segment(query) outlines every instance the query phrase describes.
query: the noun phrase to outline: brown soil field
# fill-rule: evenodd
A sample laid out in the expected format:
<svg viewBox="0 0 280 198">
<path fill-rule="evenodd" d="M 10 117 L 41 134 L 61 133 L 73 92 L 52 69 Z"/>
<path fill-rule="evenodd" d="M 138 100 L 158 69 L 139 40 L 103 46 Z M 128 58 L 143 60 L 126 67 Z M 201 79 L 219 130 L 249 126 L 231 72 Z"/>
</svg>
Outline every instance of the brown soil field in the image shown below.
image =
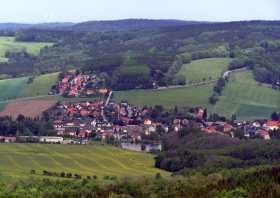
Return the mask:
<svg viewBox="0 0 280 198">
<path fill-rule="evenodd" d="M 43 112 L 51 107 L 56 104 L 57 101 L 53 100 L 28 100 L 26 101 L 21 101 L 11 102 L 7 105 L 6 106 L 2 112 L 0 112 L 0 117 L 3 116 L 10 116 L 13 118 L 17 118 L 17 116 L 21 114 L 25 116 L 25 117 L 29 117 L 34 118 L 40 116 L 42 113 Z"/>
</svg>

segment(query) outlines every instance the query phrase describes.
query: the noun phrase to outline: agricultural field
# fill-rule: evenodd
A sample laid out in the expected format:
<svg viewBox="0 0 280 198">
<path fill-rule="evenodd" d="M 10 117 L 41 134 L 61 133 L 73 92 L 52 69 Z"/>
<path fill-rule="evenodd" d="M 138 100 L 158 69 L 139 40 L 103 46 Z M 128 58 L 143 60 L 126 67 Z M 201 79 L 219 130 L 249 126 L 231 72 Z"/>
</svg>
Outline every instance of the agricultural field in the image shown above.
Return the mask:
<svg viewBox="0 0 280 198">
<path fill-rule="evenodd" d="M 35 54 L 35 55 L 39 53 L 41 48 L 52 45 L 52 43 L 48 43 L 32 42 L 17 42 L 14 37 L 0 37 L 0 62 L 8 61 L 7 60 L 5 57 L 5 53 L 8 51 L 19 51 L 23 49 L 26 49 L 28 53 Z"/>
<path fill-rule="evenodd" d="M 1 80 L 0 81 L 0 111 L 3 110 L 6 104 L 6 100 L 16 99 L 16 98 L 20 96 L 21 91 L 23 90 L 27 83 L 28 79 L 27 77 L 23 77 L 21 78 Z"/>
<path fill-rule="evenodd" d="M 117 101 L 127 100 L 129 103 L 142 106 L 147 105 L 151 106 L 158 105 L 163 105 L 164 107 L 171 108 L 175 106 L 175 105 L 180 106 L 187 106 L 191 107 L 196 106 L 203 106 L 208 107 L 208 100 L 209 96 L 211 96 L 213 88 L 213 83 L 208 85 L 197 86 L 172 89 L 160 90 L 140 90 L 122 91 L 114 92 L 113 99 Z"/>
<path fill-rule="evenodd" d="M 50 74 L 46 74 L 38 76 L 35 77 L 32 83 L 28 84 L 27 85 L 24 89 L 22 93 L 21 92 L 21 97 L 32 97 L 42 95 L 47 95 L 53 85 L 55 85 L 58 79 L 58 74 L 60 73 L 52 73 Z"/>
<path fill-rule="evenodd" d="M 8 103 L 3 109 L 0 113 L 0 117 L 3 116 L 10 116 L 15 119 L 20 115 L 20 114 L 26 116 L 24 117 L 28 117 L 35 118 L 41 116 L 42 113 L 50 108 L 56 104 L 56 101 L 54 100 L 45 100 L 39 99 L 37 100 L 28 100 L 16 101 Z"/>
<path fill-rule="evenodd" d="M 239 119 L 244 119 L 248 120 L 265 118 L 269 118 L 272 112 L 280 109 L 280 91 L 274 90 L 267 85 L 261 85 L 253 79 L 253 75 L 251 71 L 244 71 L 231 74 L 229 81 L 226 86 L 218 103 L 210 110 L 212 111 L 228 117 L 231 117 L 232 114 L 236 114 Z"/>
<path fill-rule="evenodd" d="M 27 144 L 0 144 L 0 179 L 5 180 L 27 178 L 31 176 L 30 171 L 35 170 L 38 175 L 34 177 L 42 177 L 42 172 L 43 170 L 62 173 L 63 172 L 75 174 L 76 173 L 85 176 L 91 176 L 95 175 L 102 179 L 105 176 L 115 176 L 119 177 L 132 176 L 154 176 L 157 172 L 164 176 L 168 176 L 170 174 L 154 167 L 154 162 L 153 155 L 124 150 L 110 146 L 107 146 L 98 144 L 82 146 L 83 145 L 61 145 Z"/>
<path fill-rule="evenodd" d="M 182 75 L 186 77 L 187 82 L 191 83 L 204 81 L 218 79 L 225 70 L 227 70 L 229 64 L 231 60 L 232 59 L 226 58 L 206 58 L 208 59 L 204 59 L 193 61 L 191 63 L 183 65 L 183 66 L 180 70 L 177 75 Z"/>
</svg>

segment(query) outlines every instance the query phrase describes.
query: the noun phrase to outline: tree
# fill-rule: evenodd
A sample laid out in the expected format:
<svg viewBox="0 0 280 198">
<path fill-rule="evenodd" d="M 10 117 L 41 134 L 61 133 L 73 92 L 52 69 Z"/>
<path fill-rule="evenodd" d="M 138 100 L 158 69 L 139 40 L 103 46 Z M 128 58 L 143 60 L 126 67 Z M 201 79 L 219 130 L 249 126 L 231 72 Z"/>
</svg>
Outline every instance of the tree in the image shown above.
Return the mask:
<svg viewBox="0 0 280 198">
<path fill-rule="evenodd" d="M 213 105 L 217 103 L 219 99 L 219 97 L 215 92 L 209 99 L 209 103 Z"/>
<path fill-rule="evenodd" d="M 280 120 L 280 116 L 277 112 L 273 112 L 271 116 L 271 119 L 275 121 L 279 121 Z"/>
<path fill-rule="evenodd" d="M 231 116 L 231 120 L 232 122 L 236 120 L 237 120 L 237 118 L 236 114 L 234 114 Z"/>
<path fill-rule="evenodd" d="M 207 110 L 206 108 L 203 113 L 203 120 L 207 120 L 208 115 Z"/>
<path fill-rule="evenodd" d="M 185 85 L 186 83 L 186 79 L 184 75 L 177 75 L 174 77 L 173 84 L 176 85 Z"/>
</svg>

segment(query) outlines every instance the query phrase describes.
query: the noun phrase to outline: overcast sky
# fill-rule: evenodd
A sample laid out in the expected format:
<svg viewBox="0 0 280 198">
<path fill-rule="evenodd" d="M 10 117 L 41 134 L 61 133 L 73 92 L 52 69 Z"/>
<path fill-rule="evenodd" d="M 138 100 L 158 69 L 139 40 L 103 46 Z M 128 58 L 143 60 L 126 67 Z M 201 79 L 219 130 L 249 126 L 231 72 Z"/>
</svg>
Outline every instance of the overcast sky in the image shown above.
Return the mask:
<svg viewBox="0 0 280 198">
<path fill-rule="evenodd" d="M 275 20 L 280 20 L 280 0 L 2 0 L 0 8 L 0 22 L 29 22 L 33 23 L 40 22 L 58 22 L 66 21 L 78 22 L 92 20 L 106 20 L 132 18 L 167 19 L 199 20 L 204 21 L 225 21 L 248 20 L 258 19 Z"/>
</svg>

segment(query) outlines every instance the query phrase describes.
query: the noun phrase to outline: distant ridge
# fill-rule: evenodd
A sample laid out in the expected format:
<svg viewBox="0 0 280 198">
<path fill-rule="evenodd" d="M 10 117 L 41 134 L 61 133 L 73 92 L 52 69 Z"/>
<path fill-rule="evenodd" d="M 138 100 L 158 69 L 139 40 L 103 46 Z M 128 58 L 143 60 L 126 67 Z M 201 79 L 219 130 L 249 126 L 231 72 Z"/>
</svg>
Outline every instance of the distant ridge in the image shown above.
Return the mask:
<svg viewBox="0 0 280 198">
<path fill-rule="evenodd" d="M 74 23 L 64 22 L 56 22 L 52 23 L 42 23 L 34 24 L 16 23 L 0 23 L 0 30 L 10 30 L 14 31 L 22 29 L 28 29 L 32 28 L 37 29 L 63 29 L 67 27 L 70 27 L 74 25 Z"/>
<path fill-rule="evenodd" d="M 163 27 L 168 27 L 189 25 L 196 24 L 209 23 L 207 22 L 190 21 L 176 20 L 164 20 L 142 19 L 124 19 L 122 20 L 94 21 L 90 21 L 79 23 L 64 22 L 42 23 L 35 24 L 21 23 L 0 23 L 0 30 L 11 30 L 15 31 L 23 29 L 46 29 L 79 31 L 86 32 L 95 32 L 118 31 L 132 30 L 145 29 L 153 29 Z"/>
<path fill-rule="evenodd" d="M 188 25 L 192 24 L 205 23 L 203 22 L 190 21 L 176 20 L 163 20 L 141 19 L 122 19 L 124 20 L 120 20 L 98 21 L 91 21 L 80 23 L 77 24 L 72 26 L 72 30 L 77 31 L 101 32 L 110 31 L 135 30 L 138 29 L 149 29 L 162 27 Z"/>
<path fill-rule="evenodd" d="M 172 20 L 141 19 L 124 19 L 120 20 L 110 20 L 90 21 L 78 23 L 64 22 L 40 23 L 36 24 L 20 23 L 0 23 L 0 30 L 6 30 L 15 31 L 25 29 L 53 30 L 75 31 L 80 32 L 98 32 L 119 31 L 134 30 L 149 29 L 153 29 L 173 27 L 180 27 L 185 28 L 190 25 L 219 24 L 223 25 L 227 24 L 229 25 L 236 24 L 275 24 L 280 22 L 279 20 L 272 21 L 262 20 L 243 21 L 221 22 L 197 21 Z"/>
</svg>

